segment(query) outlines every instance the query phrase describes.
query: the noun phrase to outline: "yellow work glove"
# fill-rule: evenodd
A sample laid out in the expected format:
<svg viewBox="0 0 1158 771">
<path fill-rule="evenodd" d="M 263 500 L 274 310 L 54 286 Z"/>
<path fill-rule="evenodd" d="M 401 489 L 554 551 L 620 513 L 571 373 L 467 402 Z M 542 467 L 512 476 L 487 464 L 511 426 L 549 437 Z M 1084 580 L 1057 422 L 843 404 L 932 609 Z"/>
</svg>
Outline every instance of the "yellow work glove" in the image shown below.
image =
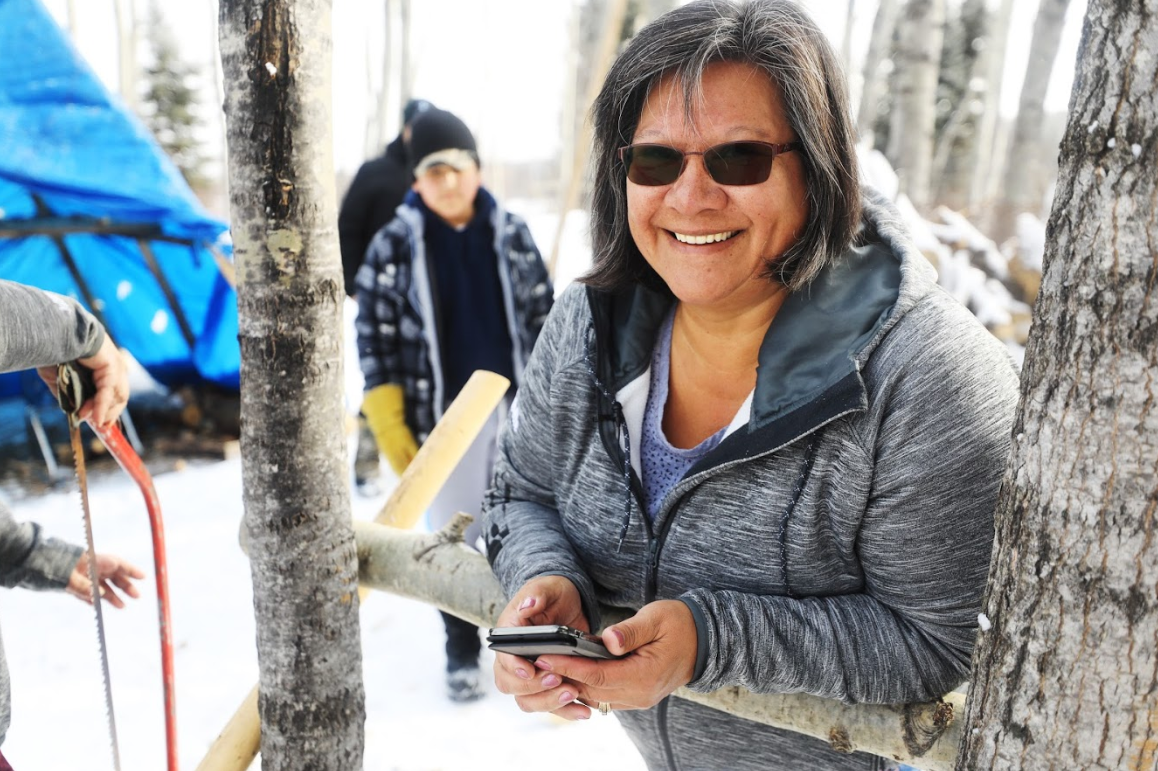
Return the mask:
<svg viewBox="0 0 1158 771">
<path fill-rule="evenodd" d="M 385 455 L 396 474 L 400 476 L 418 452 L 418 446 L 412 433 L 405 422 L 403 389 L 401 385 L 385 384 L 374 388 L 365 393 L 361 409 L 366 418 L 381 453 Z"/>
</svg>

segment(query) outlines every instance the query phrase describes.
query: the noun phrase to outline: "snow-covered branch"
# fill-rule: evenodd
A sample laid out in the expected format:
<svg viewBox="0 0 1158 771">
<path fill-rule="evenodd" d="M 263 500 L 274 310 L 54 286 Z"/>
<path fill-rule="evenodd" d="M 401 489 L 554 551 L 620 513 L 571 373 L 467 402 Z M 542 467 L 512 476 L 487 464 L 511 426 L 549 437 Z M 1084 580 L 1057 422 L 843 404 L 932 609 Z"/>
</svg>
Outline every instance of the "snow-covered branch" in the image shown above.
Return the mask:
<svg viewBox="0 0 1158 771">
<path fill-rule="evenodd" d="M 928 771 L 952 771 L 960 737 L 960 717 L 964 711 L 964 695 L 957 693 L 947 694 L 941 702 L 904 705 L 852 705 L 805 694 L 754 694 L 737 686 L 705 694 L 679 689 L 675 696 L 768 725 L 814 736 L 845 752 L 863 751 L 900 760 Z M 507 602 L 485 559 L 462 543 L 462 533 L 470 519 L 461 513 L 443 530 L 436 533 L 415 533 L 366 522 L 355 522 L 361 585 L 427 603 L 484 627 L 492 626 Z M 624 610 L 604 608 L 604 617 L 609 624 L 626 617 Z"/>
</svg>

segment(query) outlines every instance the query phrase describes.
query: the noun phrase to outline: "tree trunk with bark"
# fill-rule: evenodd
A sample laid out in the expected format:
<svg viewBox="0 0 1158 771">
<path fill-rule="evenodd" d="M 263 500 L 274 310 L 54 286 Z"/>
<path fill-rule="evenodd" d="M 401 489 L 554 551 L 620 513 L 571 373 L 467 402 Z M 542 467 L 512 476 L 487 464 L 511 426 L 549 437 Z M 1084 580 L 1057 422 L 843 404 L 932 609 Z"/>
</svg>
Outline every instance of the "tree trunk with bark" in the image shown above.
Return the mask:
<svg viewBox="0 0 1158 771">
<path fill-rule="evenodd" d="M 403 106 L 414 97 L 414 77 L 412 35 L 412 9 L 411 0 L 399 0 L 399 54 L 400 58 L 399 71 L 399 101 Z"/>
<path fill-rule="evenodd" d="M 1153 0 L 1092 0 L 1088 11 L 1054 207 L 1049 223 L 1043 280 L 1027 350 L 1014 445 L 997 509 L 995 550 L 984 611 L 993 628 L 981 634 L 973 660 L 973 676 L 957 769 L 1058 769 L 1153 771 L 1158 763 L 1158 541 L 1155 536 L 1158 506 L 1158 127 L 1158 4 Z"/>
<path fill-rule="evenodd" d="M 137 35 L 134 2 L 130 0 L 114 0 L 114 12 L 118 43 L 118 88 L 121 99 L 130 110 L 135 112 L 137 105 L 137 60 L 136 49 Z"/>
<path fill-rule="evenodd" d="M 875 133 L 874 126 L 880 111 L 880 99 L 889 75 L 884 66 L 892 46 L 893 33 L 895 28 L 898 0 L 880 0 L 874 20 L 863 69 L 863 81 L 858 111 L 858 132 L 860 141 L 870 148 L 875 147 Z"/>
<path fill-rule="evenodd" d="M 365 712 L 359 632 L 356 553 L 352 530 L 343 424 L 342 282 L 335 225 L 336 212 L 330 119 L 331 64 L 330 3 L 326 0 L 220 0 L 220 25 L 230 166 L 232 226 L 238 281 L 239 333 L 242 357 L 241 390 L 244 526 L 249 541 L 257 634 L 263 769 L 335 770 L 361 768 Z"/>
<path fill-rule="evenodd" d="M 897 139 L 897 163 L 901 192 L 905 193 L 919 210 L 925 210 L 931 205 L 931 175 L 935 137 L 937 90 L 945 16 L 945 0 L 908 0 L 901 21 L 901 41 L 897 59 L 901 92 L 898 101 L 900 121 L 896 126 L 904 129 Z"/>
<path fill-rule="evenodd" d="M 978 54 L 976 76 L 982 79 L 985 89 L 974 141 L 971 146 L 970 154 L 964 165 L 970 170 L 971 177 L 966 209 L 974 213 L 991 194 L 990 184 L 995 166 L 996 142 L 996 132 L 1000 117 L 1000 104 L 1010 21 L 1014 0 L 1001 0 L 998 8 L 989 14 L 984 47 Z"/>
<path fill-rule="evenodd" d="M 1013 135 L 1006 154 L 1002 177 L 1001 200 L 995 211 L 992 234 L 999 243 L 1012 235 L 1017 214 L 1024 212 L 1040 214 L 1047 181 L 1043 170 L 1045 158 L 1056 151 L 1041 145 L 1044 125 L 1044 104 L 1058 49 L 1070 0 L 1041 0 L 1034 26 L 1026 72 L 1021 91 Z"/>
</svg>

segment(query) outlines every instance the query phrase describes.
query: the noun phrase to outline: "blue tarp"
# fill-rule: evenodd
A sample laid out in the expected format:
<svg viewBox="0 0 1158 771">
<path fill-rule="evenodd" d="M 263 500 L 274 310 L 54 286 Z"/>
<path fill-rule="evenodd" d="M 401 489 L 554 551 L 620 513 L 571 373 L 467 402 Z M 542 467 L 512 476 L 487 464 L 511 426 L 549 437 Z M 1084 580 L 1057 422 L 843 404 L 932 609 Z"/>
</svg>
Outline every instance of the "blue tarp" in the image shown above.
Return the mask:
<svg viewBox="0 0 1158 771">
<path fill-rule="evenodd" d="M 109 226 L 152 226 L 156 236 L 186 241 L 147 240 L 161 271 L 170 285 L 195 340 L 191 348 L 178 325 L 176 313 L 150 269 L 135 237 L 77 234 L 61 236 L 113 339 L 134 356 L 156 380 L 168 386 L 207 383 L 238 388 L 239 357 L 236 294 L 221 274 L 208 244 L 227 255 L 226 224 L 209 216 L 147 129 L 109 94 L 39 0 L 0 0 L 0 227 L 17 223 L 37 229 L 48 220 L 77 224 L 102 222 Z M 85 300 L 85 294 L 73 278 L 56 242 L 46 235 L 0 238 L 0 278 L 29 284 Z M 20 393 L 19 380 L 13 375 L 0 378 L 0 397 Z"/>
</svg>

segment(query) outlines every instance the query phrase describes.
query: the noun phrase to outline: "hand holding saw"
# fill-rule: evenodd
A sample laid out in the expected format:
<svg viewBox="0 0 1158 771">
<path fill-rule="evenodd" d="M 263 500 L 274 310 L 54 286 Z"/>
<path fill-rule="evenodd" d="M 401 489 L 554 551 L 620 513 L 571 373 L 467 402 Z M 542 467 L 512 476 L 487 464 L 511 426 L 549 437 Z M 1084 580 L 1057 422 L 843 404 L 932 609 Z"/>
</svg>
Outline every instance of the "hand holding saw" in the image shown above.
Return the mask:
<svg viewBox="0 0 1158 771">
<path fill-rule="evenodd" d="M 101 427 L 90 422 L 90 426 L 122 468 L 133 478 L 144 496 L 152 530 L 154 558 L 154 570 L 158 600 L 167 748 L 167 771 L 177 771 L 175 691 L 164 538 L 159 501 L 149 474 L 116 423 Z M 114 766 L 117 771 L 121 769 L 113 704 L 96 555 L 87 487 L 87 476 L 80 430 L 80 410 L 97 391 L 90 370 L 78 362 L 59 364 L 56 384 L 58 402 L 68 417 L 70 437 L 83 510 L 89 577 L 96 618 L 106 704 Z"/>
</svg>

